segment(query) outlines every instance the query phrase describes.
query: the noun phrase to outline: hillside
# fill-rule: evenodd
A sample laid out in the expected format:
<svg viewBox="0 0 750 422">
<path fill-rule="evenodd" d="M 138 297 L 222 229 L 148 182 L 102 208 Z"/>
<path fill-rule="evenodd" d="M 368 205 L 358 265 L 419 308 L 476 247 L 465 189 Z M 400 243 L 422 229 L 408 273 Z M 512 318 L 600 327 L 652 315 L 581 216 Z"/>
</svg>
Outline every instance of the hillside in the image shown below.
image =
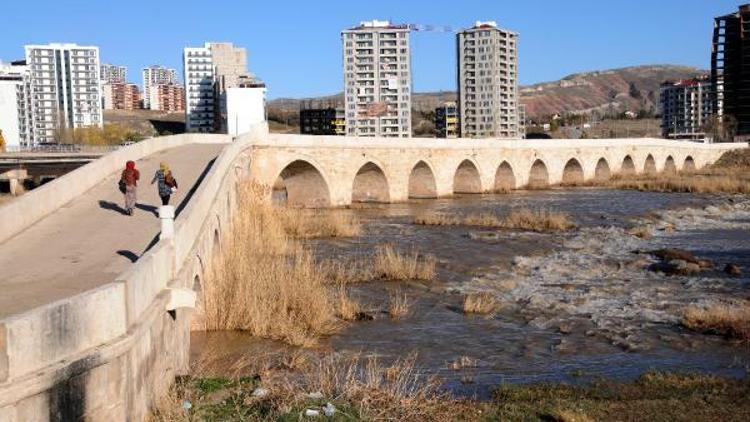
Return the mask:
<svg viewBox="0 0 750 422">
<path fill-rule="evenodd" d="M 551 115 L 572 112 L 597 112 L 602 115 L 622 112 L 627 110 L 638 111 L 655 111 L 658 102 L 660 84 L 666 80 L 684 79 L 706 73 L 705 70 L 686 66 L 666 65 L 648 65 L 601 71 L 595 71 L 570 75 L 561 80 L 520 87 L 521 102 L 527 106 L 527 114 L 532 119 L 539 120 Z M 286 98 L 269 101 L 269 118 L 288 125 L 298 125 L 298 112 L 302 99 L 293 99 Z M 412 104 L 417 120 L 420 114 L 427 114 L 444 101 L 456 101 L 456 92 L 414 93 Z M 312 99 L 323 102 L 343 102 L 343 93 Z"/>
</svg>

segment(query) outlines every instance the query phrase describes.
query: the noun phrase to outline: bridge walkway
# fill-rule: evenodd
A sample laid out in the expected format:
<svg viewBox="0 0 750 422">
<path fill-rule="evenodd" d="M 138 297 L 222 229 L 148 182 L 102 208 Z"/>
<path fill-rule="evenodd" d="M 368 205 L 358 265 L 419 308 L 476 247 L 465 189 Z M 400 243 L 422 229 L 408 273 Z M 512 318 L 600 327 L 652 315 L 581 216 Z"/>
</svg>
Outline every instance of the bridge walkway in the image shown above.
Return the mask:
<svg viewBox="0 0 750 422">
<path fill-rule="evenodd" d="M 155 187 L 149 184 L 161 161 L 168 162 L 180 186 L 178 192 L 172 197 L 171 204 L 176 206 L 178 212 L 190 198 L 190 191 L 197 187 L 213 161 L 227 144 L 191 144 L 158 152 L 136 162 L 141 175 L 138 192 L 138 208 L 132 218 L 122 213 L 123 197 L 117 189 L 118 171 L 81 196 L 17 235 L 0 244 L 0 319 L 69 297 L 111 282 L 141 256 L 156 239 L 160 230 L 160 222 L 156 213 L 161 203 Z"/>
</svg>

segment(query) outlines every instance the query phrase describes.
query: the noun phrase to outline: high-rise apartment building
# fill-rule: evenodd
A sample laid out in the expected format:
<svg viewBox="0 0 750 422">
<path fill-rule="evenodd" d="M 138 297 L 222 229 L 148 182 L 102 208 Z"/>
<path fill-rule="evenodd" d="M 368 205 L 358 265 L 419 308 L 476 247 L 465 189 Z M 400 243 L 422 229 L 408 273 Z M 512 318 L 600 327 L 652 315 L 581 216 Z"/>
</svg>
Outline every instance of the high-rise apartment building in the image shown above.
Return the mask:
<svg viewBox="0 0 750 422">
<path fill-rule="evenodd" d="M 665 138 L 698 139 L 705 137 L 704 125 L 713 113 L 712 100 L 712 91 L 711 82 L 708 77 L 703 77 L 675 82 L 666 82 L 661 86 L 660 95 L 660 104 L 662 119 L 662 134 Z"/>
<path fill-rule="evenodd" d="M 453 102 L 447 102 L 435 109 L 435 128 L 437 132 L 437 136 L 441 138 L 458 138 L 459 123 L 457 103 Z"/>
<path fill-rule="evenodd" d="M 159 84 L 152 86 L 150 94 L 151 95 L 150 102 L 151 109 L 169 112 L 181 112 L 185 111 L 185 90 L 183 86 L 178 84 Z"/>
<path fill-rule="evenodd" d="M 122 83 L 108 83 L 102 85 L 102 93 L 104 100 L 104 110 L 135 110 L 141 108 L 141 96 L 139 88 L 136 84 Z"/>
<path fill-rule="evenodd" d="M 738 12 L 715 18 L 712 55 L 712 82 L 714 94 L 713 107 L 722 119 L 728 120 L 730 116 L 737 121 L 737 140 L 750 140 L 750 4 L 746 4 L 739 7 Z"/>
<path fill-rule="evenodd" d="M 99 48 L 94 46 L 81 46 L 74 44 L 50 44 L 46 45 L 25 45 L 26 60 L 30 74 L 31 97 L 30 97 L 32 116 L 30 143 L 33 144 L 59 141 L 60 134 L 64 130 L 92 126 L 102 127 L 103 123 L 100 78 Z"/>
<path fill-rule="evenodd" d="M 495 22 L 477 22 L 474 26 L 458 33 L 457 38 L 459 108 L 461 137 L 474 138 L 518 138 L 522 136 L 519 129 L 518 118 L 517 44 L 518 36 L 515 32 L 499 28 Z"/>
<path fill-rule="evenodd" d="M 394 25 L 387 21 L 376 21 L 363 22 L 357 27 L 342 31 L 342 38 L 344 65 L 346 128 L 348 136 L 410 137 L 412 129 L 411 114 L 411 75 L 410 30 L 407 25 Z"/>
<path fill-rule="evenodd" d="M 168 68 L 158 65 L 152 65 L 142 69 L 143 87 L 143 101 L 145 109 L 154 109 L 150 101 L 151 96 L 152 86 L 159 85 L 177 84 L 177 71 L 174 69 Z"/>
<path fill-rule="evenodd" d="M 121 66 L 110 64 L 101 64 L 100 67 L 100 79 L 103 85 L 104 84 L 127 83 L 127 69 L 125 66 Z"/>
<path fill-rule="evenodd" d="M 244 100 L 255 97 L 258 92 L 264 95 L 266 86 L 247 70 L 247 54 L 244 48 L 236 47 L 231 43 L 206 43 L 204 47 L 190 48 L 184 48 L 185 95 L 186 129 L 191 132 L 211 132 L 228 133 L 229 129 L 227 121 L 229 116 L 227 92 L 231 89 L 248 89 L 247 98 L 239 91 L 235 92 L 234 98 Z M 235 121 L 233 125 L 235 131 L 238 126 Z M 235 101 L 234 104 L 242 104 L 242 101 Z"/>
<path fill-rule="evenodd" d="M 30 90 L 30 81 L 28 69 L 24 62 L 19 62 L 8 64 L 0 63 L 0 130 L 7 146 L 15 147 L 28 145 L 30 133 L 29 128 L 31 113 L 29 100 Z"/>
</svg>

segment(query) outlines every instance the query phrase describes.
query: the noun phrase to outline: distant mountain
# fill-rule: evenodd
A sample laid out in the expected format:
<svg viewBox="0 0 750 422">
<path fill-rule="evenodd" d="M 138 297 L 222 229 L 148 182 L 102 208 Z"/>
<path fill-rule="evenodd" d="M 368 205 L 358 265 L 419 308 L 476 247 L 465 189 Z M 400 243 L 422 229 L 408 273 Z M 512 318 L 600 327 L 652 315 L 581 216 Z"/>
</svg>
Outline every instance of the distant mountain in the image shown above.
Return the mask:
<svg viewBox="0 0 750 422">
<path fill-rule="evenodd" d="M 628 111 L 655 110 L 659 100 L 659 86 L 665 81 L 691 78 L 709 72 L 694 67 L 671 65 L 646 65 L 609 70 L 580 73 L 567 76 L 561 80 L 520 87 L 521 102 L 527 106 L 527 115 L 534 120 L 557 114 L 569 112 L 589 112 L 598 111 L 602 113 Z M 328 96 L 303 99 L 284 98 L 269 101 L 269 118 L 292 126 L 298 123 L 298 111 L 302 101 L 314 101 L 321 104 L 343 102 L 343 93 Z M 411 106 L 418 115 L 432 111 L 444 101 L 456 101 L 456 93 L 449 91 L 438 92 L 414 93 Z"/>
</svg>

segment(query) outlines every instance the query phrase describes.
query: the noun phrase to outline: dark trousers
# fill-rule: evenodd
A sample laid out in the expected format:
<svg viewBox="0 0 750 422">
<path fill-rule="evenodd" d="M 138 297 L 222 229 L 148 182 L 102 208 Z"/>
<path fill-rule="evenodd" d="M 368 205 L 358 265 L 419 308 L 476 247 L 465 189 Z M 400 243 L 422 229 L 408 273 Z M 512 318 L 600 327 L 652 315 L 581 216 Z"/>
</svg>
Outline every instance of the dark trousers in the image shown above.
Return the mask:
<svg viewBox="0 0 750 422">
<path fill-rule="evenodd" d="M 171 195 L 167 195 L 165 196 L 160 196 L 162 203 L 163 206 L 169 205 L 169 202 Z"/>
</svg>

